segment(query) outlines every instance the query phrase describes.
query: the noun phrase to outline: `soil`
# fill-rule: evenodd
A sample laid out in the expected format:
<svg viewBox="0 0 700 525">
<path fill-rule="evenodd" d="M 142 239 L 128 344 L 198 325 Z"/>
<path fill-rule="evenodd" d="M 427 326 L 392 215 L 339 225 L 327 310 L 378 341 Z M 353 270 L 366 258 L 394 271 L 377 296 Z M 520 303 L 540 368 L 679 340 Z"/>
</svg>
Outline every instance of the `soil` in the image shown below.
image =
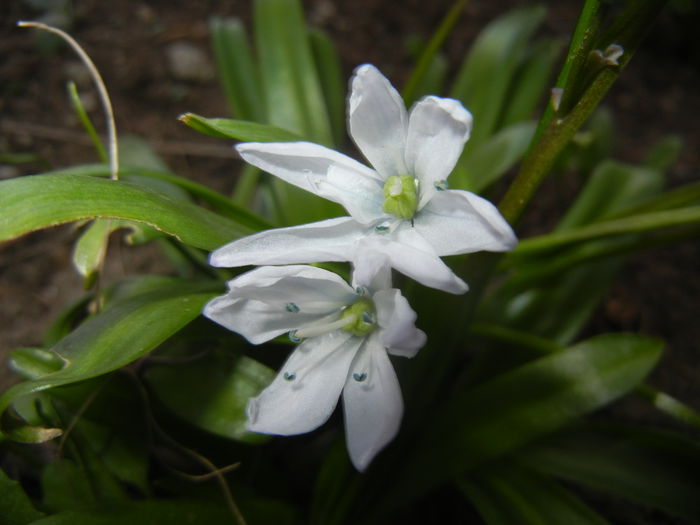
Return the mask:
<svg viewBox="0 0 700 525">
<path fill-rule="evenodd" d="M 209 116 L 227 116 L 226 104 L 216 79 L 178 80 L 169 71 L 164 56 L 172 42 L 188 42 L 212 60 L 207 22 L 211 16 L 238 16 L 249 24 L 250 2 L 237 0 L 196 2 L 75 0 L 71 3 L 70 32 L 84 46 L 101 71 L 112 96 L 119 132 L 145 136 L 173 171 L 227 193 L 240 166 L 228 144 L 197 134 L 175 119 L 186 110 Z M 0 16 L 0 154 L 30 154 L 32 162 L 0 165 L 0 178 L 8 178 L 97 160 L 71 109 L 64 85 L 72 77 L 89 94 L 89 80 L 78 73 L 76 56 L 66 47 L 43 53 L 32 30 L 14 28 L 15 21 L 40 17 L 43 12 L 32 8 L 38 1 L 2 2 Z M 668 174 L 669 187 L 698 180 L 700 132 L 697 121 L 700 110 L 700 48 L 690 28 L 697 27 L 700 12 L 686 14 L 668 9 L 605 101 L 617 124 L 615 159 L 638 163 L 660 137 L 670 134 L 681 136 L 686 146 Z M 667 353 L 650 382 L 700 409 L 700 390 L 697 379 L 700 372 L 700 323 L 696 322 L 700 307 L 699 241 L 687 241 L 677 245 L 655 249 L 633 256 L 588 328 L 590 332 L 629 331 L 659 336 L 668 341 Z M 66 226 L 46 230 L 0 245 L 0 358 L 13 348 L 40 344 L 42 333 L 52 318 L 82 294 L 82 282 L 70 263 L 75 228 Z M 308 21 L 328 32 L 339 49 L 345 76 L 361 62 L 374 62 L 397 86 L 406 80 L 413 62 L 405 44 L 408 37 L 428 38 L 452 2 L 407 0 L 399 4 L 388 0 L 308 0 L 303 3 Z M 493 17 L 525 2 L 472 0 L 445 49 L 453 72 L 480 29 Z M 545 231 L 567 206 L 560 196 L 572 194 L 568 178 L 556 177 L 547 182 L 526 217 L 519 235 Z M 118 235 L 111 243 L 106 281 L 128 274 L 169 271 L 151 247 L 127 247 Z M 565 40 L 575 23 L 580 3 L 551 1 L 543 2 L 550 11 L 542 33 Z M 0 370 L 0 388 L 14 380 L 3 364 Z M 103 122 L 95 100 L 91 115 L 100 130 Z"/>
</svg>

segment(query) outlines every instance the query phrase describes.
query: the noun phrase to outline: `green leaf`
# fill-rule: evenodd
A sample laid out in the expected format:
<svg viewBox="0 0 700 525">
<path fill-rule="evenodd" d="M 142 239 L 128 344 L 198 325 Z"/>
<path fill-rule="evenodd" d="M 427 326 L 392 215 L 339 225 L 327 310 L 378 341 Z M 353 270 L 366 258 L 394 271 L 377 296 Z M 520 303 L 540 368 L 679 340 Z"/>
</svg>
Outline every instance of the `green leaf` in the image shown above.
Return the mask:
<svg viewBox="0 0 700 525">
<path fill-rule="evenodd" d="M 183 190 L 189 195 L 212 207 L 215 211 L 239 223 L 244 226 L 256 231 L 271 228 L 270 224 L 241 205 L 234 203 L 229 199 L 205 186 L 169 172 L 162 172 L 130 167 L 126 166 L 121 169 L 124 178 L 128 181 L 134 176 L 139 177 L 139 183 L 145 178 L 161 180 L 167 182 L 170 187 L 175 186 Z M 47 173 L 54 175 L 83 175 L 104 177 L 109 176 L 109 166 L 102 164 L 78 165 L 67 170 L 57 170 Z M 151 189 L 158 190 L 159 188 L 151 187 Z"/>
<path fill-rule="evenodd" d="M 511 96 L 503 108 L 504 114 L 498 127 L 503 128 L 515 123 L 531 119 L 539 103 L 546 102 L 547 98 L 543 97 L 551 83 L 552 70 L 556 61 L 560 54 L 561 48 L 558 41 L 543 41 L 537 43 L 531 48 L 526 49 L 526 55 L 512 84 Z"/>
<path fill-rule="evenodd" d="M 650 371 L 660 357 L 662 344 L 656 340 L 632 334 L 611 334 L 592 338 L 562 351 L 536 360 L 498 376 L 458 395 L 444 406 L 432 421 L 424 421 L 426 432 L 415 444 L 403 469 L 396 474 L 396 482 L 382 495 L 381 512 L 387 512 L 429 489 L 487 461 L 511 452 L 543 436 L 558 430 L 582 416 L 602 407 L 634 388 Z"/>
<path fill-rule="evenodd" d="M 450 179 L 456 187 L 477 193 L 481 192 L 497 180 L 518 162 L 527 149 L 535 129 L 535 122 L 521 122 L 510 126 L 501 130 L 492 136 L 477 149 L 473 149 L 469 155 L 463 156 Z"/>
<path fill-rule="evenodd" d="M 417 63 L 402 92 L 405 103 L 408 105 L 412 104 L 422 93 L 419 86 L 423 85 L 431 69 L 434 69 L 439 62 L 437 59 L 439 50 L 453 30 L 463 11 L 466 4 L 466 0 L 456 0 L 448 11 L 418 59 Z"/>
<path fill-rule="evenodd" d="M 77 270 L 85 279 L 87 288 L 92 280 L 96 271 L 101 267 L 106 253 L 109 236 L 113 230 L 113 221 L 106 219 L 96 219 L 84 230 L 75 246 L 73 254 L 73 263 Z"/>
<path fill-rule="evenodd" d="M 607 160 L 597 166 L 578 195 L 575 201 L 557 226 L 556 231 L 567 230 L 602 220 L 620 213 L 627 208 L 634 206 L 660 192 L 663 186 L 664 178 L 660 171 L 636 166 L 631 166 Z"/>
<path fill-rule="evenodd" d="M 333 43 L 326 33 L 313 28 L 309 33 L 310 41 L 326 106 L 328 110 L 334 144 L 339 145 L 343 143 L 346 131 L 345 106 L 346 90 L 346 84 L 343 77 L 340 63 L 340 59 Z"/>
<path fill-rule="evenodd" d="M 65 362 L 54 353 L 41 348 L 21 348 L 12 351 L 9 356 L 8 361 L 9 367 L 16 373 L 25 379 L 35 379 L 60 370 Z"/>
<path fill-rule="evenodd" d="M 225 505 L 215 505 L 207 501 L 171 500 L 158 500 L 150 499 L 134 503 L 108 506 L 94 510 L 69 510 L 34 521 L 31 525 L 123 525 L 127 523 L 157 525 L 189 524 L 194 525 L 204 523 L 232 523 L 232 516 Z"/>
<path fill-rule="evenodd" d="M 311 141 L 326 145 L 332 145 L 331 128 L 319 78 L 313 58 L 301 7 L 299 0 L 256 0 L 253 4 L 253 20 L 255 28 L 255 40 L 258 53 L 268 123 L 294 132 Z"/>
<path fill-rule="evenodd" d="M 695 522 L 700 515 L 700 499 L 696 498 L 700 490 L 700 447 L 696 442 L 673 432 L 615 425 L 582 425 L 555 437 L 521 455 L 522 461 L 539 471 L 619 496 L 646 506 L 654 507 Z"/>
<path fill-rule="evenodd" d="M 245 356 L 233 356 L 229 353 L 225 356 L 209 356 L 180 366 L 176 364 L 155 366 L 149 369 L 146 376 L 157 396 L 170 410 L 188 422 L 211 433 L 231 439 L 247 442 L 260 442 L 266 440 L 268 436 L 247 432 L 246 427 L 246 407 L 249 399 L 258 395 L 274 378 L 276 372 L 255 360 Z"/>
<path fill-rule="evenodd" d="M 119 155 L 121 160 L 121 164 L 150 170 L 167 172 L 168 168 L 163 159 L 159 157 L 147 141 L 139 136 L 131 134 L 124 134 L 119 137 Z"/>
<path fill-rule="evenodd" d="M 67 87 L 69 98 L 74 109 L 84 129 L 88 135 L 98 155 L 99 159 L 103 162 L 108 162 L 108 157 L 105 148 L 90 119 L 85 109 L 81 99 L 78 93 L 76 85 L 73 81 L 69 81 Z"/>
<path fill-rule="evenodd" d="M 73 460 L 64 458 L 49 464 L 42 472 L 42 480 L 43 506 L 54 512 L 72 510 L 86 510 L 108 502 L 115 503 L 126 500 L 125 494 L 114 479 L 106 472 L 99 468 L 90 468 L 90 473 L 86 468 L 82 468 Z M 81 455 L 86 456 L 85 451 L 80 451 Z"/>
<path fill-rule="evenodd" d="M 210 136 L 248 142 L 286 142 L 303 140 L 300 135 L 277 126 L 242 120 L 218 118 L 208 118 L 192 113 L 185 113 L 180 116 L 179 120 L 199 132 Z"/>
<path fill-rule="evenodd" d="M 508 90 L 516 73 L 521 57 L 521 50 L 526 47 L 529 40 L 546 15 L 546 11 L 541 5 L 514 10 L 493 21 L 481 32 L 461 67 L 451 91 L 451 96 L 462 101 L 473 114 L 476 125 L 464 151 L 475 149 L 496 131 L 497 125 L 507 101 Z"/>
<path fill-rule="evenodd" d="M 247 120 L 258 121 L 265 121 L 265 111 L 259 76 L 259 71 L 253 59 L 253 54 L 243 24 L 237 18 L 225 18 L 213 16 L 209 24 L 212 40 L 212 45 L 219 75 L 231 114 L 236 117 Z"/>
<path fill-rule="evenodd" d="M 308 34 L 299 0 L 256 0 L 253 4 L 253 18 L 255 29 L 255 39 L 258 52 L 269 124 L 289 130 L 310 141 L 328 146 L 332 145 L 331 127 L 319 76 L 313 57 Z M 344 214 L 340 206 L 273 177 L 269 181 L 274 204 L 268 216 L 277 218 L 275 222 L 282 226 L 312 222 Z"/>
<path fill-rule="evenodd" d="M 428 95 L 435 95 L 443 92 L 446 79 L 449 73 L 449 63 L 446 57 L 442 54 L 437 54 L 430 62 L 426 71 L 414 88 L 415 100 Z"/>
<path fill-rule="evenodd" d="M 11 387 L 0 396 L 0 413 L 4 412 L 15 400 L 32 393 L 54 387 L 78 382 L 111 372 L 141 357 L 171 336 L 199 315 L 204 304 L 215 295 L 211 283 L 190 282 L 173 279 L 163 286 L 125 299 L 112 302 L 101 312 L 88 320 L 53 347 L 51 351 L 66 363 L 63 368 L 34 380 L 22 382 Z M 47 433 L 46 429 L 34 429 L 25 427 L 7 428 L 7 422 L 3 421 L 5 434 L 10 438 L 23 441 L 44 440 L 46 436 L 55 437 L 55 433 Z"/>
<path fill-rule="evenodd" d="M 700 430 L 700 414 L 693 408 L 670 395 L 662 391 L 657 390 L 647 385 L 640 385 L 637 390 L 638 393 L 652 404 L 657 409 L 667 415 L 694 427 Z"/>
<path fill-rule="evenodd" d="M 0 241 L 11 239 L 35 230 L 73 221 L 98 217 L 123 219 L 146 223 L 195 247 L 211 250 L 242 236 L 252 233 L 249 229 L 226 218 L 199 207 L 126 182 L 99 179 L 92 177 L 76 175 L 35 175 L 0 182 L 0 209 L 4 210 L 0 218 Z"/>
<path fill-rule="evenodd" d="M 700 222 L 700 206 L 693 206 L 674 210 L 653 212 L 613 220 L 603 221 L 579 228 L 539 236 L 523 240 L 512 253 L 514 258 L 565 246 L 570 244 L 613 236 L 646 232 L 671 227 L 692 225 Z"/>
<path fill-rule="evenodd" d="M 26 494 L 19 483 L 9 478 L 4 471 L 0 470 L 0 525 L 23 525 L 31 523 L 45 515 L 43 513 L 34 508 L 29 497 Z"/>
<path fill-rule="evenodd" d="M 458 483 L 474 504 L 488 525 L 546 525 L 555 524 L 578 525 L 604 525 L 608 523 L 579 499 L 547 477 L 530 470 L 511 464 L 498 466 L 469 476 Z"/>
<path fill-rule="evenodd" d="M 560 344 L 568 344 L 575 338 L 609 289 L 610 285 L 622 266 L 623 260 L 621 256 L 597 260 L 593 260 L 574 268 L 564 267 L 561 272 L 540 281 L 537 287 L 516 281 L 511 285 L 489 298 L 487 305 L 488 310 L 487 319 L 496 319 L 502 323 L 554 341 Z"/>
</svg>

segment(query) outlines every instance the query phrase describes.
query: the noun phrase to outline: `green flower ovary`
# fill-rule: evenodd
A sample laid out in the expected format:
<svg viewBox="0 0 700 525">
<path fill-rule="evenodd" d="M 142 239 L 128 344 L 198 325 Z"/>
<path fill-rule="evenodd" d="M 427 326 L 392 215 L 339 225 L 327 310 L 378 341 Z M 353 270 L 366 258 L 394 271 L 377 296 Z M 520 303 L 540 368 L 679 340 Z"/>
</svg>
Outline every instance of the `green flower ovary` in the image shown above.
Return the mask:
<svg viewBox="0 0 700 525">
<path fill-rule="evenodd" d="M 353 316 L 354 320 L 341 328 L 357 336 L 365 336 L 374 330 L 376 323 L 375 308 L 373 303 L 370 299 L 364 298 L 360 298 L 354 303 L 346 308 L 341 315 L 341 320 Z"/>
<path fill-rule="evenodd" d="M 410 175 L 401 175 L 399 176 L 390 176 L 386 181 L 383 188 L 383 193 L 385 198 L 382 210 L 399 218 L 407 220 L 413 218 L 418 204 L 417 185 L 417 179 Z"/>
</svg>

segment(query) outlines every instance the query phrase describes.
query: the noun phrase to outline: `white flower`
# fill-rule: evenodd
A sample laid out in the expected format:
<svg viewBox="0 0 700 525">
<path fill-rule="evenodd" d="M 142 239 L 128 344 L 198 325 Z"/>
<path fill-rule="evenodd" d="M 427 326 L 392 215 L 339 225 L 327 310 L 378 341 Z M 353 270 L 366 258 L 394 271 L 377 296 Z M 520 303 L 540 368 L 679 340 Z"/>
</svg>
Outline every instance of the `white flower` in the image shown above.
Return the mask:
<svg viewBox="0 0 700 525">
<path fill-rule="evenodd" d="M 349 131 L 356 144 L 375 169 L 369 168 L 342 154 L 319 145 L 306 142 L 274 143 L 244 143 L 236 147 L 246 161 L 286 181 L 344 206 L 351 216 L 267 231 L 235 241 L 215 251 L 210 260 L 212 265 L 229 267 L 246 265 L 303 263 L 329 261 L 352 261 L 359 279 L 369 278 L 377 268 L 387 264 L 424 285 L 455 293 L 464 293 L 469 287 L 442 262 L 440 257 L 484 250 L 501 251 L 511 250 L 517 241 L 513 231 L 493 205 L 475 194 L 465 191 L 448 189 L 446 180 L 456 164 L 471 130 L 472 116 L 457 100 L 428 96 L 416 103 L 408 114 L 399 94 L 374 66 L 364 65 L 356 69 L 352 80 L 348 108 Z"/>
<path fill-rule="evenodd" d="M 250 400 L 248 406 L 248 428 L 255 432 L 280 435 L 292 435 L 312 431 L 324 423 L 333 412 L 342 392 L 347 444 L 352 463 L 362 472 L 375 456 L 397 433 L 403 413 L 403 404 L 399 383 L 387 354 L 413 357 L 426 341 L 426 335 L 414 325 L 416 315 L 398 289 L 389 288 L 390 271 L 380 272 L 369 287 L 354 289 L 335 273 L 309 266 L 259 267 L 230 281 L 228 293 L 209 302 L 203 311 L 207 317 L 244 336 L 255 345 L 288 332 L 293 340 L 303 340 L 286 362 L 273 382 L 257 397 Z"/>
</svg>

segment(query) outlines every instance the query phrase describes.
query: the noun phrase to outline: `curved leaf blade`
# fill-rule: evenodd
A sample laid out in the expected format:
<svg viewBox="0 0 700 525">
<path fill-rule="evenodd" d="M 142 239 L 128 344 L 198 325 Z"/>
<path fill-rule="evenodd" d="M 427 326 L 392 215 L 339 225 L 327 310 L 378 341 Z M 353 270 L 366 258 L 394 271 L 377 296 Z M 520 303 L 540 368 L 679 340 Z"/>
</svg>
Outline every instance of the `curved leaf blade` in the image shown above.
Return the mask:
<svg viewBox="0 0 700 525">
<path fill-rule="evenodd" d="M 218 118 L 208 118 L 192 113 L 186 113 L 177 117 L 180 121 L 199 132 L 209 136 L 248 142 L 286 142 L 303 140 L 299 135 L 277 126 L 242 120 Z"/>
<path fill-rule="evenodd" d="M 0 398 L 0 415 L 14 402 L 24 396 L 53 387 L 74 383 L 108 373 L 124 366 L 143 356 L 167 339 L 199 315 L 204 304 L 216 294 L 211 283 L 195 283 L 172 279 L 167 285 L 121 300 L 115 301 L 59 342 L 51 349 L 54 354 L 64 361 L 65 365 L 59 370 L 35 379 L 17 384 L 5 391 Z M 7 437 L 22 441 L 37 441 L 55 437 L 56 433 L 47 433 L 45 429 L 37 429 L 33 436 L 33 427 L 19 426 L 8 429 L 6 424 L 2 429 Z"/>
<path fill-rule="evenodd" d="M 554 524 L 581 525 L 608 525 L 610 524 L 574 495 L 547 477 L 534 471 L 512 464 L 507 464 L 466 478 L 458 483 L 460 487 L 473 502 L 488 525 L 543 525 Z"/>
<path fill-rule="evenodd" d="M 383 496 L 379 513 L 389 512 L 409 499 L 431 488 L 487 461 L 511 452 L 538 438 L 555 431 L 584 415 L 604 406 L 638 385 L 655 365 L 661 354 L 662 342 L 633 334 L 608 334 L 584 341 L 558 353 L 530 362 L 466 391 L 445 406 L 433 421 L 426 422 L 426 432 L 410 455 L 412 459 L 397 476 L 397 483 Z"/>
<path fill-rule="evenodd" d="M 629 500 L 660 509 L 695 522 L 700 516 L 700 499 L 696 498 L 700 490 L 700 447 L 696 442 L 673 432 L 615 425 L 584 425 L 559 435 L 537 447 L 530 450 L 522 457 L 526 464 L 539 471 L 620 496 Z"/>
<path fill-rule="evenodd" d="M 252 233 L 250 229 L 198 206 L 171 197 L 127 182 L 98 179 L 86 175 L 37 175 L 18 178 L 0 182 L 0 209 L 4 210 L 0 216 L 0 241 L 8 240 L 39 229 L 79 220 L 99 217 L 129 220 L 145 223 L 194 247 L 211 250 L 242 236 Z"/>
<path fill-rule="evenodd" d="M 194 362 L 187 362 L 186 366 L 170 365 L 153 366 L 149 369 L 146 377 L 158 397 L 166 407 L 186 421 L 213 434 L 240 441 L 256 443 L 267 440 L 268 436 L 247 432 L 246 427 L 247 418 L 246 409 L 248 399 L 256 396 L 271 383 L 277 373 L 271 369 L 248 356 L 237 356 L 232 359 L 219 358 L 214 355 Z"/>
</svg>

